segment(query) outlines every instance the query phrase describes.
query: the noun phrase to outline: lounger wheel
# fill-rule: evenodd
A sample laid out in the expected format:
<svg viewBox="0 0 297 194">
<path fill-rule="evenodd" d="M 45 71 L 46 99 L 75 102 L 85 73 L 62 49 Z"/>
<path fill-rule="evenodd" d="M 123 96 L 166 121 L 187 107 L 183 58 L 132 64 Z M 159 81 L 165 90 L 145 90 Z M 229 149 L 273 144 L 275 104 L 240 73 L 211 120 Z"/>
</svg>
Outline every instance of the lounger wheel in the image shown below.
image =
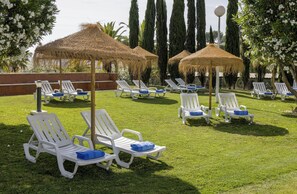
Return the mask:
<svg viewBox="0 0 297 194">
<path fill-rule="evenodd" d="M 89 95 L 85 95 L 84 97 L 83 95 L 83 99 L 86 101 L 90 100 L 89 99 Z"/>
<path fill-rule="evenodd" d="M 217 108 L 215 109 L 215 113 L 217 117 L 220 116 L 220 110 L 221 109 Z"/>
<path fill-rule="evenodd" d="M 68 98 L 70 102 L 74 102 L 75 98 L 76 97 L 72 95 L 71 94 Z"/>
<path fill-rule="evenodd" d="M 45 104 L 48 104 L 49 103 L 51 98 L 46 96 L 45 95 L 44 100 Z"/>
<path fill-rule="evenodd" d="M 275 99 L 275 95 L 273 94 L 271 97 L 272 101 L 273 100 Z"/>
</svg>

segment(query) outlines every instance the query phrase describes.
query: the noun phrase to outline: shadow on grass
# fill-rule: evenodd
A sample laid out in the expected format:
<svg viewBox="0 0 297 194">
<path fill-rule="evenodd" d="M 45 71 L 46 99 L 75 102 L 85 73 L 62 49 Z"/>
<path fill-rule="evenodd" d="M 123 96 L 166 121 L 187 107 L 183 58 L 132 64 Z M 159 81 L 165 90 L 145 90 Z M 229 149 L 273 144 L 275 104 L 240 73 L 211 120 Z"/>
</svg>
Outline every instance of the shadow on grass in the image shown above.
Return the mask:
<svg viewBox="0 0 297 194">
<path fill-rule="evenodd" d="M 81 99 L 75 99 L 74 102 L 65 101 L 61 101 L 53 99 L 54 100 L 52 100 L 47 104 L 43 104 L 43 106 L 47 107 L 64 108 L 82 108 L 89 107 L 91 106 L 91 102 L 90 101 L 86 101 Z"/>
<path fill-rule="evenodd" d="M 135 100 L 132 101 L 137 102 L 151 104 L 167 105 L 175 104 L 179 102 L 178 101 L 171 99 L 170 99 L 166 97 L 158 97 L 154 98 L 139 98 Z"/>
<path fill-rule="evenodd" d="M 217 124 L 214 128 L 214 129 L 219 131 L 224 132 L 235 134 L 245 135 L 256 136 L 283 136 L 289 133 L 287 129 L 275 126 L 269 125 L 253 124 L 249 125 L 249 123 L 244 119 L 234 119 L 233 118 L 232 123 L 224 123 L 222 122 Z"/>
<path fill-rule="evenodd" d="M 26 160 L 24 156 L 23 146 L 22 144 L 27 142 L 33 133 L 29 125 L 24 124 L 18 125 L 7 125 L 0 122 L 0 144 L 2 151 L 2 157 L 6 159 L 0 161 L 0 169 L 1 173 L 0 180 L 0 193 L 80 193 L 200 193 L 199 190 L 192 185 L 180 179 L 173 176 L 164 176 L 153 173 L 159 171 L 167 171 L 173 168 L 164 162 L 141 158 L 136 158 L 129 169 L 121 168 L 114 163 L 108 171 L 94 165 L 80 166 L 77 172 L 73 179 L 67 179 L 61 175 L 57 165 L 56 157 L 45 153 L 41 153 L 36 163 L 32 163 Z M 66 169 L 74 167 L 72 163 L 65 162 Z"/>
</svg>

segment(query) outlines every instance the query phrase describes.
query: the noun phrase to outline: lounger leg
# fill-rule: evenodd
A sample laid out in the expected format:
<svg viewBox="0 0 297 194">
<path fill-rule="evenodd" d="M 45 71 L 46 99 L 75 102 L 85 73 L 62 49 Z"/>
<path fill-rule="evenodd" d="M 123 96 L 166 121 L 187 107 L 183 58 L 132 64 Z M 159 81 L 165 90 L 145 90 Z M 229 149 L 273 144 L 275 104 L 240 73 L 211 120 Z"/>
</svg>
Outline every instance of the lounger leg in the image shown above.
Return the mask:
<svg viewBox="0 0 297 194">
<path fill-rule="evenodd" d="M 156 156 L 151 155 L 147 155 L 148 159 L 149 158 L 157 160 L 160 156 L 161 158 L 162 152 L 163 151 L 160 151 L 156 153 Z"/>
<path fill-rule="evenodd" d="M 76 173 L 78 168 L 78 164 L 76 162 L 73 172 L 68 172 L 70 171 L 65 170 L 64 165 L 64 161 L 65 161 L 58 152 L 57 154 L 57 160 L 58 166 L 62 176 L 72 179 L 73 177 Z"/>
<path fill-rule="evenodd" d="M 98 163 L 96 164 L 97 166 L 102 168 L 108 170 L 112 163 L 113 159 L 111 159 L 107 161 L 106 164 Z"/>
<path fill-rule="evenodd" d="M 24 143 L 26 144 L 23 144 L 23 146 L 25 154 L 26 159 L 33 163 L 36 163 L 36 161 L 41 151 L 40 149 L 42 148 L 38 147 L 37 150 L 33 147 L 28 143 Z M 33 149 L 35 149 L 36 150 L 36 154 L 35 157 L 30 154 L 30 148 Z"/>
<path fill-rule="evenodd" d="M 117 157 L 115 159 L 118 165 L 119 165 L 125 168 L 129 168 L 130 165 L 133 161 L 134 157 L 132 154 L 130 159 L 129 162 L 125 162 L 121 160 L 120 161 L 119 154 L 117 154 Z"/>
</svg>

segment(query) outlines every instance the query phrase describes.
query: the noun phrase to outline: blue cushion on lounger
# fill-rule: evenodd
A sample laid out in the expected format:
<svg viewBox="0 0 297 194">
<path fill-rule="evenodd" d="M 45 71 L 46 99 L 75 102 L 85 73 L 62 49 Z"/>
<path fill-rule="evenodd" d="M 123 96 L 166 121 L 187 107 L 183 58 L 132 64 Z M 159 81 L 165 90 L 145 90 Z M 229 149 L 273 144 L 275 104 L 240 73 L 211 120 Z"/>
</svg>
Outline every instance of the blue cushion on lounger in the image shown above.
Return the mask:
<svg viewBox="0 0 297 194">
<path fill-rule="evenodd" d="M 264 92 L 265 95 L 272 95 L 274 93 L 270 92 Z"/>
<path fill-rule="evenodd" d="M 146 151 L 154 149 L 155 145 L 151 142 L 145 141 L 147 142 L 141 142 L 134 144 L 132 144 L 130 145 L 132 150 L 137 151 Z"/>
<path fill-rule="evenodd" d="M 194 86 L 188 86 L 187 89 L 191 90 L 195 90 L 197 88 Z"/>
<path fill-rule="evenodd" d="M 63 96 L 64 94 L 65 93 L 55 92 L 57 93 L 53 93 L 52 95 L 58 97 L 56 96 L 60 97 L 58 96 Z"/>
<path fill-rule="evenodd" d="M 234 110 L 234 114 L 237 115 L 248 115 L 248 111 L 246 110 Z"/>
<path fill-rule="evenodd" d="M 88 151 L 80 152 L 76 152 L 77 156 L 77 158 L 84 160 L 88 160 L 102 157 L 106 154 L 102 151 L 98 150 L 90 150 Z"/>
<path fill-rule="evenodd" d="M 156 92 L 159 93 L 163 93 L 165 91 L 162 89 L 157 89 Z"/>
<path fill-rule="evenodd" d="M 294 95 L 293 94 L 289 92 L 290 93 L 286 93 L 286 95 L 290 96 Z"/>
<path fill-rule="evenodd" d="M 87 95 L 89 93 L 85 91 L 80 91 L 76 93 L 79 95 Z"/>
<path fill-rule="evenodd" d="M 193 112 L 190 112 L 190 115 L 193 116 L 199 116 L 203 115 L 203 112 L 201 111 L 197 111 Z"/>
<path fill-rule="evenodd" d="M 148 94 L 150 92 L 146 89 L 140 89 L 139 92 L 141 94 Z"/>
</svg>

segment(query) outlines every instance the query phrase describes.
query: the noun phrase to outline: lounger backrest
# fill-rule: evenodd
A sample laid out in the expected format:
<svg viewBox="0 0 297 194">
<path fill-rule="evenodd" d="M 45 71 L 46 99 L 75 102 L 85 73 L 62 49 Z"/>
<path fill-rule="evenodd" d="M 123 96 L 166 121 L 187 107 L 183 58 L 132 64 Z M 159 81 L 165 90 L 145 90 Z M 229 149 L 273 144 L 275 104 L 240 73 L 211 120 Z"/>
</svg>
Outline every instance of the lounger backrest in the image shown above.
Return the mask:
<svg viewBox="0 0 297 194">
<path fill-rule="evenodd" d="M 108 114 L 105 109 L 100 109 L 95 111 L 95 124 L 96 134 L 104 135 L 109 137 L 116 138 L 120 136 L 121 136 L 120 132 L 111 118 Z M 84 111 L 80 113 L 86 122 L 89 128 L 91 128 L 91 111 Z"/>
<path fill-rule="evenodd" d="M 50 84 L 47 80 L 41 81 L 42 84 L 41 87 L 42 92 L 44 92 L 46 94 L 50 94 L 54 93 L 54 92 Z M 34 82 L 37 83 L 37 81 Z"/>
<path fill-rule="evenodd" d="M 198 98 L 198 94 L 196 93 L 181 93 L 180 95 L 181 101 L 181 105 L 186 109 L 198 109 L 196 108 L 200 109 L 200 106 Z"/>
<path fill-rule="evenodd" d="M 175 78 L 175 79 L 178 83 L 180 85 L 185 86 L 187 84 L 184 82 L 185 81 L 180 78 Z"/>
<path fill-rule="evenodd" d="M 254 90 L 257 90 L 261 92 L 266 92 L 267 91 L 265 86 L 264 82 L 253 82 Z"/>
<path fill-rule="evenodd" d="M 116 80 L 116 82 L 120 88 L 120 89 L 124 89 L 122 90 L 126 89 L 131 90 L 131 88 L 128 83 L 124 80 Z"/>
<path fill-rule="evenodd" d="M 218 94 L 219 100 L 219 105 L 227 106 L 225 107 L 228 109 L 232 109 L 239 108 L 239 106 L 236 98 L 235 93 L 220 93 Z"/>
<path fill-rule="evenodd" d="M 279 83 L 275 82 L 274 84 L 275 84 L 277 91 L 279 94 L 284 94 L 289 93 L 289 91 L 285 84 L 286 83 Z"/>
<path fill-rule="evenodd" d="M 140 84 L 141 88 L 146 89 L 148 89 L 148 87 L 144 84 L 142 80 L 140 80 Z M 134 83 L 136 87 L 139 87 L 139 80 L 133 80 L 133 84 Z"/>
<path fill-rule="evenodd" d="M 50 142 L 55 144 L 59 147 L 65 146 L 71 144 L 71 140 L 69 136 L 59 120 L 55 114 L 50 114 L 42 113 L 44 114 L 33 115 L 27 116 L 27 119 L 30 125 L 33 130 L 35 135 L 39 141 L 41 141 Z"/>
<path fill-rule="evenodd" d="M 65 90 L 71 93 L 73 92 L 77 92 L 76 91 L 71 81 L 69 80 L 62 80 L 62 90 Z"/>
<path fill-rule="evenodd" d="M 165 79 L 165 81 L 171 88 L 175 89 L 179 89 L 179 87 L 170 79 Z"/>
</svg>

